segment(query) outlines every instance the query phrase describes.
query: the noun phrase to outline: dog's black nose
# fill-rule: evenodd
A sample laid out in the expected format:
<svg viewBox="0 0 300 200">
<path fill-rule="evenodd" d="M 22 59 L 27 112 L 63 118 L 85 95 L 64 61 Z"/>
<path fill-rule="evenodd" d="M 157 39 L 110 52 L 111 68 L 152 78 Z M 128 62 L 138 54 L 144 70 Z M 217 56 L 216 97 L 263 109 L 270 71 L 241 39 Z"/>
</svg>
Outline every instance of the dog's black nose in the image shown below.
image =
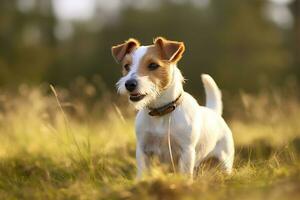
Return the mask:
<svg viewBox="0 0 300 200">
<path fill-rule="evenodd" d="M 137 81 L 134 79 L 129 79 L 131 80 L 127 80 L 125 83 L 125 86 L 128 91 L 131 92 L 135 90 L 137 86 Z"/>
</svg>

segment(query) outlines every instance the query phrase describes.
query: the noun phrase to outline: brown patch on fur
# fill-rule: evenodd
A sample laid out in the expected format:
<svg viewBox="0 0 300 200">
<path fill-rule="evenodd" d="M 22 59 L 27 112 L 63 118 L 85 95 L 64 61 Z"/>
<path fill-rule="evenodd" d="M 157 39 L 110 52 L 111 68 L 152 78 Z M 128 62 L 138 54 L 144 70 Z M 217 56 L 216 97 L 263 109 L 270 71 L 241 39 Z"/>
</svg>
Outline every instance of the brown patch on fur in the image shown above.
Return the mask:
<svg viewBox="0 0 300 200">
<path fill-rule="evenodd" d="M 181 59 L 182 55 L 185 50 L 184 42 L 171 41 L 166 39 L 162 37 L 157 37 L 154 41 L 153 45 L 147 46 L 149 47 L 145 55 L 141 58 L 140 65 L 137 73 L 141 76 L 149 76 L 150 80 L 162 90 L 166 89 L 169 85 L 171 81 L 172 77 L 172 73 L 171 64 L 177 63 Z M 133 50 L 137 49 L 141 44 L 135 39 L 129 38 L 125 43 L 118 45 L 112 47 L 112 54 L 117 61 L 122 63 L 123 68 L 122 72 L 124 76 L 129 72 L 123 67 L 128 63 L 130 67 L 132 63 L 132 57 L 130 54 Z M 155 63 L 160 66 L 156 69 L 151 71 L 148 67 L 150 63 Z"/>
<path fill-rule="evenodd" d="M 127 63 L 129 66 L 130 67 L 132 63 L 132 57 L 130 54 L 126 54 L 121 63 L 122 65 L 122 73 L 124 77 L 128 72 L 125 68 L 126 67 L 124 67 Z"/>
<path fill-rule="evenodd" d="M 169 61 L 174 63 L 178 62 L 181 58 L 185 50 L 185 47 L 183 42 L 173 41 L 168 40 L 162 37 L 157 37 L 154 41 L 155 46 L 159 47 L 161 51 L 164 58 L 165 59 Z"/>
<path fill-rule="evenodd" d="M 132 52 L 132 51 L 140 46 L 140 44 L 138 40 L 131 38 L 130 38 L 122 44 L 117 45 L 112 47 L 111 50 L 113 56 L 118 63 L 122 61 L 126 55 Z"/>
<path fill-rule="evenodd" d="M 172 78 L 172 73 L 171 64 L 175 64 L 181 59 L 182 55 L 185 50 L 184 42 L 171 41 L 161 37 L 157 37 L 154 42 L 154 45 L 149 46 L 148 50 L 141 60 L 138 72 L 139 75 L 143 76 L 147 75 L 154 84 L 158 86 L 161 91 L 167 88 L 171 82 Z M 150 63 L 157 63 L 160 67 L 152 71 L 148 67 Z"/>
<path fill-rule="evenodd" d="M 150 45 L 145 55 L 141 58 L 140 65 L 138 70 L 138 74 L 141 76 L 149 76 L 150 80 L 162 90 L 168 87 L 171 81 L 172 76 L 170 66 L 171 63 L 168 61 L 163 59 L 163 55 L 161 50 L 156 46 L 154 45 Z M 155 63 L 159 65 L 159 67 L 151 72 L 148 67 L 150 63 Z"/>
</svg>

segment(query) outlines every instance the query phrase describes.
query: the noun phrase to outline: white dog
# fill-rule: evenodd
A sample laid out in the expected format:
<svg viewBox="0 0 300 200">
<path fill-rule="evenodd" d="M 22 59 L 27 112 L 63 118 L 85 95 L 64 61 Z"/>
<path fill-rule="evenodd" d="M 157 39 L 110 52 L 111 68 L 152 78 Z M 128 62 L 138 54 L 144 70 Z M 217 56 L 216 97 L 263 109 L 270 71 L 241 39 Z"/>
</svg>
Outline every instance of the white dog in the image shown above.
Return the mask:
<svg viewBox="0 0 300 200">
<path fill-rule="evenodd" d="M 145 46 L 141 46 L 137 40 L 133 39 L 129 39 L 125 43 L 112 47 L 112 53 L 117 62 L 122 63 L 123 73 L 123 77 L 117 82 L 118 92 L 122 94 L 128 94 L 130 102 L 139 110 L 136 119 L 136 129 L 137 145 L 136 149 L 137 169 L 137 178 L 141 178 L 144 172 L 150 167 L 149 158 L 153 155 L 158 156 L 159 160 L 163 162 L 174 162 L 178 163 L 179 171 L 192 177 L 194 169 L 204 160 L 209 157 L 215 157 L 220 161 L 223 168 L 227 173 L 231 173 L 234 156 L 234 144 L 231 131 L 221 116 L 222 112 L 222 108 L 221 93 L 213 79 L 208 75 L 202 75 L 202 80 L 204 84 L 206 95 L 206 107 L 199 106 L 196 100 L 189 94 L 183 91 L 183 85 L 184 79 L 180 71 L 177 67 L 177 62 L 180 60 L 185 49 L 184 43 L 169 40 L 159 37 L 154 40 L 154 45 Z"/>
</svg>

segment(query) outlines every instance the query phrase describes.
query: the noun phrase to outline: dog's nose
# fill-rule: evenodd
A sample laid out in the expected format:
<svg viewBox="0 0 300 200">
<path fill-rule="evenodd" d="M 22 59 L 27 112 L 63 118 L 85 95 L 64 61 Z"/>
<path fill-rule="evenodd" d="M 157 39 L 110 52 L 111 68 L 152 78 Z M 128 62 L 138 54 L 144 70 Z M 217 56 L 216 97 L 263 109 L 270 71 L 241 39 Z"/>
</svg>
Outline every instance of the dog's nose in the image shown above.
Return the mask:
<svg viewBox="0 0 300 200">
<path fill-rule="evenodd" d="M 131 92 L 135 90 L 137 86 L 137 81 L 134 79 L 129 79 L 131 80 L 127 80 L 125 83 L 125 86 L 128 91 Z"/>
</svg>

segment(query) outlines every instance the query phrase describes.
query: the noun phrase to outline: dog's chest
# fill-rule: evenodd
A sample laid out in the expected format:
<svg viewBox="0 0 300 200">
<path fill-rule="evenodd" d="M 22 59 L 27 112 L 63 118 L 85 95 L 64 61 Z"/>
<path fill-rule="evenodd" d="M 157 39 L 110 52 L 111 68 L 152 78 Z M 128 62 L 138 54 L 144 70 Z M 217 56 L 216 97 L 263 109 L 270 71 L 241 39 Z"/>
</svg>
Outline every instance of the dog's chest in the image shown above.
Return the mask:
<svg viewBox="0 0 300 200">
<path fill-rule="evenodd" d="M 163 162 L 168 162 L 170 158 L 170 154 L 168 140 L 168 135 L 166 132 L 165 135 L 158 135 L 154 133 L 148 132 L 145 137 L 144 140 L 143 150 L 146 155 L 151 156 L 158 156 L 159 159 Z M 176 139 L 170 135 L 170 140 L 172 153 L 174 158 L 178 157 L 180 151 L 180 147 Z"/>
<path fill-rule="evenodd" d="M 145 135 L 143 143 L 143 150 L 145 154 L 150 155 L 160 155 L 162 153 L 161 148 L 166 142 L 166 137 L 158 135 L 152 132 L 147 132 Z"/>
<path fill-rule="evenodd" d="M 169 127 L 169 121 L 165 121 L 162 120 L 149 124 L 151 126 L 148 126 L 144 133 L 143 142 L 143 149 L 144 153 L 151 156 L 155 155 L 157 156 L 163 161 L 169 160 L 169 156 L 168 133 L 170 133 L 170 140 L 172 151 L 173 156 L 176 157 L 176 156 L 180 151 L 180 147 L 179 143 L 174 127 Z"/>
</svg>

